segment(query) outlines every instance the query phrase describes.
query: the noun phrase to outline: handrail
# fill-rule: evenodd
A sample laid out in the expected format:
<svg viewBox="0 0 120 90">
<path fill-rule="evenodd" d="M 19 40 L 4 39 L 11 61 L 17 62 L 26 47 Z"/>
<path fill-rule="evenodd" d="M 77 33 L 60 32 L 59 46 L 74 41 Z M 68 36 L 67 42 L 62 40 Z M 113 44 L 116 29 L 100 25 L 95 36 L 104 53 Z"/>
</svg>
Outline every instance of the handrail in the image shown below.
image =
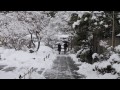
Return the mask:
<svg viewBox="0 0 120 90">
<path fill-rule="evenodd" d="M 34 68 L 33 67 L 29 70 L 28 71 L 26 74 L 25 72 L 23 76 L 21 75 L 19 76 L 19 80 L 20 79 L 24 78 L 24 80 L 26 75 L 31 75 L 31 73 L 32 73 Z M 30 76 L 29 77 L 30 79 Z"/>
<path fill-rule="evenodd" d="M 32 69 L 34 69 L 33 66 L 30 70 L 29 69 L 27 73 L 24 73 L 23 77 L 22 75 L 19 75 L 19 79 L 25 79 L 25 76 L 28 75 L 29 75 L 29 80 L 30 78 L 30 77 L 34 70 Z M 44 59 L 44 61 L 50 57 L 50 54 L 46 55 L 46 57 Z"/>
</svg>

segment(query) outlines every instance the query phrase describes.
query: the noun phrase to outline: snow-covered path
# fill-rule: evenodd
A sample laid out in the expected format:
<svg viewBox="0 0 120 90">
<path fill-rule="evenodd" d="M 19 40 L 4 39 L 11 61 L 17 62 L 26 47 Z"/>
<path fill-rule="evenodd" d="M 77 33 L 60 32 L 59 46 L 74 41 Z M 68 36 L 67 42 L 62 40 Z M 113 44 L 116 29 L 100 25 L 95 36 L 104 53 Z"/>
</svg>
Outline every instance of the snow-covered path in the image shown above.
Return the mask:
<svg viewBox="0 0 120 90">
<path fill-rule="evenodd" d="M 56 60 L 54 62 L 52 69 L 46 70 L 46 72 L 44 74 L 45 78 L 48 79 L 77 79 L 82 77 L 76 73 L 75 70 L 78 70 L 78 68 L 75 64 L 75 63 L 71 58 L 70 56 L 66 55 L 58 55 Z"/>
</svg>

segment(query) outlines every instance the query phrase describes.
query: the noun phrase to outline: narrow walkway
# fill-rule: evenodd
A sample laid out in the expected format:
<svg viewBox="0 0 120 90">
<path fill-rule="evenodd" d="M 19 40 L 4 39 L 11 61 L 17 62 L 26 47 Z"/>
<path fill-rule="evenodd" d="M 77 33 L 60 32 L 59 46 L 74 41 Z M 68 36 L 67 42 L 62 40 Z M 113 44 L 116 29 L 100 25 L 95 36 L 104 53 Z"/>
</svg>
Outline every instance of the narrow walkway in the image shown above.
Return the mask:
<svg viewBox="0 0 120 90">
<path fill-rule="evenodd" d="M 74 71 L 79 69 L 75 64 L 75 63 L 71 58 L 70 56 L 66 55 L 60 55 L 62 56 L 58 56 L 56 60 L 54 62 L 52 69 L 46 70 L 46 72 L 44 74 L 45 78 L 48 79 L 77 79 L 81 77 Z"/>
</svg>

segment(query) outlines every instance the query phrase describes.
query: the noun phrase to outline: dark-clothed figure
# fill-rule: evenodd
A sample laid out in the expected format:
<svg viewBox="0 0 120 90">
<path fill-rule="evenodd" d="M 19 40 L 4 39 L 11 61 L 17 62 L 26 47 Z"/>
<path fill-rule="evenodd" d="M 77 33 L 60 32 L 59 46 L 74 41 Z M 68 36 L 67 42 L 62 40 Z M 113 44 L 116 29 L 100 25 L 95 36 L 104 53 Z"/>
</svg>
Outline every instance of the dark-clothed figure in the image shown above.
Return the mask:
<svg viewBox="0 0 120 90">
<path fill-rule="evenodd" d="M 60 55 L 61 52 L 61 44 L 59 42 L 58 47 L 58 51 Z"/>
<path fill-rule="evenodd" d="M 64 54 L 66 54 L 67 47 L 68 47 L 67 43 L 64 43 Z"/>
</svg>

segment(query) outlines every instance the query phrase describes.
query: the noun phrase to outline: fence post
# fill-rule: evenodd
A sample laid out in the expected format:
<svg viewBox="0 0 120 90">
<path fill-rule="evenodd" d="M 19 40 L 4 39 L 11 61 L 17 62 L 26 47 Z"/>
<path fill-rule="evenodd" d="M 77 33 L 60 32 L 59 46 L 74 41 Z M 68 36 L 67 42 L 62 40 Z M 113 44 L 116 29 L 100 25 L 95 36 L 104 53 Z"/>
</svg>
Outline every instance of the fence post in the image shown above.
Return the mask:
<svg viewBox="0 0 120 90">
<path fill-rule="evenodd" d="M 29 70 L 28 71 L 26 74 L 25 72 L 23 76 L 20 75 L 19 78 L 20 79 L 24 78 L 25 80 L 25 76 L 28 75 L 28 79 L 32 78 L 31 77 L 31 73 L 32 74 L 34 68 L 33 67 Z"/>
<path fill-rule="evenodd" d="M 32 67 L 29 72 L 29 78 L 30 80 L 31 72 Z"/>
<path fill-rule="evenodd" d="M 25 78 L 25 72 L 24 74 L 24 80 Z"/>
<path fill-rule="evenodd" d="M 31 75 L 33 71 L 34 68 L 32 67 L 30 70 L 30 74 L 29 79 L 31 79 Z"/>
<path fill-rule="evenodd" d="M 20 74 L 19 79 L 22 79 L 22 76 Z"/>
</svg>

